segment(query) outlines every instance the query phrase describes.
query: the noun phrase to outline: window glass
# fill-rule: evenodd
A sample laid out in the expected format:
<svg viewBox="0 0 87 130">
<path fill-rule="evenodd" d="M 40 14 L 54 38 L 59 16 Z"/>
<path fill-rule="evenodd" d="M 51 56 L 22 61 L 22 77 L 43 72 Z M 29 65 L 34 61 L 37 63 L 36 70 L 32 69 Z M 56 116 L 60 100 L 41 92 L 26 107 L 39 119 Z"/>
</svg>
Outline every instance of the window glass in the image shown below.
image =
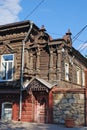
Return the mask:
<svg viewBox="0 0 87 130">
<path fill-rule="evenodd" d="M 9 62 L 8 67 L 8 79 L 12 79 L 12 69 L 13 71 L 12 66 L 12 62 Z"/>
<path fill-rule="evenodd" d="M 13 54 L 8 54 L 6 55 L 2 55 L 1 62 L 1 71 L 0 80 L 11 80 L 13 76 L 13 59 L 14 61 L 13 57 L 14 59 Z"/>
<path fill-rule="evenodd" d="M 13 60 L 13 55 L 9 54 L 11 55 L 7 54 L 9 55 L 4 55 L 2 56 L 2 60 L 5 61 Z"/>
<path fill-rule="evenodd" d="M 12 103 L 8 102 L 4 102 L 6 103 L 2 103 L 2 108 L 1 119 L 3 120 L 7 120 L 5 121 L 9 120 L 12 120 Z"/>
<path fill-rule="evenodd" d="M 12 108 L 12 104 L 8 103 L 6 103 L 5 105 L 4 103 L 4 108 Z"/>
</svg>

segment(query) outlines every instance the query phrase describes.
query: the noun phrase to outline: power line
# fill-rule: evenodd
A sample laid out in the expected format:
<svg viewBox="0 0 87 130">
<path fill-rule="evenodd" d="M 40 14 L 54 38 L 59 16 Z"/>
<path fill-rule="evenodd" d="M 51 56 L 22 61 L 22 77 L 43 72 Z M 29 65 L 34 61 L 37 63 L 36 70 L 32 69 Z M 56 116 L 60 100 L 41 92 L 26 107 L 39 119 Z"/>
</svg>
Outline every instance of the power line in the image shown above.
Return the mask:
<svg viewBox="0 0 87 130">
<path fill-rule="evenodd" d="M 84 43 L 79 46 L 78 50 L 81 51 L 87 47 L 87 39 Z"/>
<path fill-rule="evenodd" d="M 25 20 L 30 16 L 36 11 L 37 8 L 38 10 L 39 6 L 46 0 L 43 0 L 37 5 L 36 6 L 24 19 Z M 78 40 L 78 38 L 83 31 L 84 31 L 87 26 L 87 25 L 83 27 L 72 39 L 73 43 L 75 40 Z M 81 51 L 86 48 L 84 47 L 87 47 L 87 45 L 83 45 L 86 44 L 86 42 L 85 42 L 82 44 L 82 46 L 79 47 L 81 48 L 77 49 Z M 54 35 L 61 35 L 63 34 L 52 33 L 54 32 L 47 32 Z"/>
<path fill-rule="evenodd" d="M 87 26 L 86 24 L 73 38 L 72 39 L 73 43 L 76 39 L 77 41 L 77 39 L 83 31 L 84 31 Z"/>
<path fill-rule="evenodd" d="M 85 49 L 87 48 L 87 42 L 80 51 L 81 52 Z"/>
<path fill-rule="evenodd" d="M 54 34 L 52 35 L 59 36 L 57 35 L 63 36 L 63 34 L 60 34 L 52 32 L 47 31 L 47 33 Z"/>
<path fill-rule="evenodd" d="M 39 6 L 46 0 L 43 0 L 37 5 L 36 6 L 24 19 L 25 20 L 35 12 L 35 10 L 39 8 Z"/>
<path fill-rule="evenodd" d="M 77 41 L 85 43 L 86 42 L 80 39 L 76 39 Z"/>
</svg>

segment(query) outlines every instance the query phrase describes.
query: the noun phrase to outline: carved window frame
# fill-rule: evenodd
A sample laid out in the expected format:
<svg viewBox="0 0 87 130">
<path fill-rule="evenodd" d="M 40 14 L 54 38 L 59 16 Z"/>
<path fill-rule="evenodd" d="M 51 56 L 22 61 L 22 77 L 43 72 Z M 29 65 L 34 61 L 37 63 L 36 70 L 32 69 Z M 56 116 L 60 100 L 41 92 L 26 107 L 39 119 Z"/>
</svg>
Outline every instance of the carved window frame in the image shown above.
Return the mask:
<svg viewBox="0 0 87 130">
<path fill-rule="evenodd" d="M 77 67 L 76 71 L 77 75 L 77 84 L 81 84 L 81 71 L 80 67 Z"/>
</svg>

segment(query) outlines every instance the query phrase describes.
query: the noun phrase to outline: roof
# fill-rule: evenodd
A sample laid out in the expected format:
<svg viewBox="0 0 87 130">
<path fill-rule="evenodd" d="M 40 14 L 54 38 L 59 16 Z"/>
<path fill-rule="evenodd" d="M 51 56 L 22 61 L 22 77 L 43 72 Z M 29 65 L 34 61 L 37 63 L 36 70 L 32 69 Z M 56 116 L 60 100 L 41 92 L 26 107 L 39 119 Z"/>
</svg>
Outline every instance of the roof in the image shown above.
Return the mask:
<svg viewBox="0 0 87 130">
<path fill-rule="evenodd" d="M 6 24 L 4 25 L 0 25 L 0 32 L 1 32 L 15 28 L 13 29 L 15 29 L 19 28 L 27 26 L 25 27 L 29 27 L 31 22 L 33 23 L 33 26 L 39 30 L 39 26 L 38 28 L 32 21 L 28 20 L 24 21 L 18 22 Z"/>
<path fill-rule="evenodd" d="M 57 84 L 51 84 L 43 79 L 34 77 L 34 79 L 33 77 L 30 81 L 26 81 L 23 86 L 23 90 L 24 90 L 28 89 L 26 88 L 29 87 L 30 83 L 31 83 L 35 80 L 37 80 L 38 81 L 49 89 L 50 89 L 56 85 Z"/>
<path fill-rule="evenodd" d="M 86 58 L 77 50 L 73 47 L 72 48 L 72 52 L 71 53 L 82 63 L 87 67 L 87 58 Z"/>
</svg>

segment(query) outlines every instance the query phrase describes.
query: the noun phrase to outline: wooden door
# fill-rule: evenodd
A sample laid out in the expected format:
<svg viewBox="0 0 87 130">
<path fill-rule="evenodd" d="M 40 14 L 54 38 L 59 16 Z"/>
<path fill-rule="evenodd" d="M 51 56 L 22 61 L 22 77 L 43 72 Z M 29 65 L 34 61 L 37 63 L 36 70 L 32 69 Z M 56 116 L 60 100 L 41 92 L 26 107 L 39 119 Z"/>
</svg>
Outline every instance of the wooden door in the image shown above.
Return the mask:
<svg viewBox="0 0 87 130">
<path fill-rule="evenodd" d="M 47 103 L 48 105 L 46 96 L 38 96 L 36 101 L 35 104 L 35 121 L 38 123 L 47 123 L 48 121 L 48 107 Z"/>
</svg>

